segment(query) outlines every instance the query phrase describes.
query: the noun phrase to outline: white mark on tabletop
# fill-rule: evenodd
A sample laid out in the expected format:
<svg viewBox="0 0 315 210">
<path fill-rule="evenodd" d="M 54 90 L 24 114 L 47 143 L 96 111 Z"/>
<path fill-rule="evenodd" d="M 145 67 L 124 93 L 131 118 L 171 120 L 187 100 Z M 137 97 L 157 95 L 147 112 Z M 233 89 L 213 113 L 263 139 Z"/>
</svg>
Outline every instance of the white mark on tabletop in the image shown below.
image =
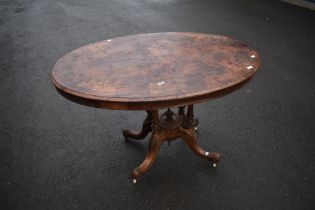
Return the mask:
<svg viewBox="0 0 315 210">
<path fill-rule="evenodd" d="M 163 81 L 161 81 L 157 83 L 160 87 L 161 86 L 166 83 Z"/>
</svg>

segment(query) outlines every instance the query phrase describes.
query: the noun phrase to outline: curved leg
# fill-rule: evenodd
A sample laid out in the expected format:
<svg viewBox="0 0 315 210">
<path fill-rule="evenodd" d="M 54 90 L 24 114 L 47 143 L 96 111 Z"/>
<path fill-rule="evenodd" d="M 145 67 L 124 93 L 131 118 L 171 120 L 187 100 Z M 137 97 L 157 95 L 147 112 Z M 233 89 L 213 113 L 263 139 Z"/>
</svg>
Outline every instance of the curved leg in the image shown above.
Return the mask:
<svg viewBox="0 0 315 210">
<path fill-rule="evenodd" d="M 196 154 L 202 158 L 209 160 L 211 160 L 213 163 L 213 167 L 216 167 L 216 163 L 220 160 L 221 155 L 219 153 L 213 152 L 209 152 L 205 151 L 201 148 L 197 142 L 197 139 L 195 130 L 193 128 L 191 129 L 185 129 L 181 128 L 180 131 L 180 136 L 184 141 L 191 149 Z"/>
<path fill-rule="evenodd" d="M 162 136 L 161 133 L 156 133 L 154 132 L 151 137 L 149 143 L 148 152 L 142 164 L 133 170 L 131 175 L 133 179 L 133 182 L 136 183 L 140 178 L 152 165 L 155 161 L 159 152 L 161 146 L 163 142 Z"/>
<path fill-rule="evenodd" d="M 132 171 L 131 175 L 133 179 L 133 183 L 137 183 L 143 174 L 148 171 L 155 161 L 159 152 L 161 146 L 164 141 L 170 141 L 175 139 L 180 138 L 188 145 L 193 152 L 202 158 L 212 161 L 214 167 L 216 167 L 217 162 L 220 160 L 221 155 L 216 152 L 209 152 L 205 151 L 198 145 L 197 141 L 197 137 L 196 128 L 198 124 L 198 120 L 194 118 L 193 109 L 193 105 L 189 105 L 187 110 L 187 114 L 185 114 L 185 107 L 179 107 L 178 116 L 168 109 L 159 119 L 158 110 L 146 111 L 148 112 L 148 116 L 144 122 L 142 130 L 140 133 L 135 133 L 128 130 L 124 130 L 124 137 L 132 137 L 138 139 L 144 138 L 152 130 L 152 134 L 150 138 L 149 143 L 148 151 L 144 160 L 141 165 L 136 168 Z"/>
<path fill-rule="evenodd" d="M 143 123 L 142 128 L 143 129 L 139 132 L 132 131 L 128 129 L 123 129 L 123 135 L 126 139 L 130 138 L 137 139 L 144 139 L 152 130 L 152 116 L 151 112 L 147 111 L 148 114 L 146 118 Z"/>
</svg>

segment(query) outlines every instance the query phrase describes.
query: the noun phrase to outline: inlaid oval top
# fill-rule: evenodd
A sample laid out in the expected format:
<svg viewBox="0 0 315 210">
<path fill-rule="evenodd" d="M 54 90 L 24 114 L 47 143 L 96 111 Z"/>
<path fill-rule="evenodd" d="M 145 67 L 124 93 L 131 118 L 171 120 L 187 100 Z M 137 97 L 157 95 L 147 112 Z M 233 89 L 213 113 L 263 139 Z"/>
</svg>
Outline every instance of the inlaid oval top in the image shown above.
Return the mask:
<svg viewBox="0 0 315 210">
<path fill-rule="evenodd" d="M 67 54 L 58 61 L 51 72 L 51 80 L 58 90 L 64 95 L 73 100 L 89 105 L 103 108 L 120 109 L 154 109 L 191 104 L 211 99 L 225 94 L 239 87 L 251 78 L 260 66 L 259 54 L 244 44 L 231 38 L 223 36 L 198 33 L 168 32 L 162 33 L 141 34 L 115 38 L 93 43 L 75 50 Z"/>
</svg>

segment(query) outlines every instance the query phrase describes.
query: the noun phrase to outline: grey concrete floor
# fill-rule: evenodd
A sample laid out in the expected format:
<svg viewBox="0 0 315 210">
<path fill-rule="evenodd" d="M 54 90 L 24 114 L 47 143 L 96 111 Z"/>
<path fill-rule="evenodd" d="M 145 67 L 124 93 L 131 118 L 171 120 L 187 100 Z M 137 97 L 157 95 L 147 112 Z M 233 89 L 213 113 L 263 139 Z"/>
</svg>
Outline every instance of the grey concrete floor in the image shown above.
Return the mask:
<svg viewBox="0 0 315 210">
<path fill-rule="evenodd" d="M 315 164 L 315 131 L 315 12 L 278 1 L 248 0 L 225 0 L 219 1 L 199 0 L 0 0 L 0 87 L 1 91 L 0 108 L 0 209 L 195 209 L 315 209 Z M 138 129 L 145 114 L 141 112 L 113 111 L 90 108 L 69 102 L 57 93 L 48 79 L 48 75 L 56 61 L 66 53 L 85 44 L 122 35 L 165 31 L 186 31 L 212 33 L 231 36 L 248 44 L 260 53 L 263 61 L 261 69 L 247 86 L 228 96 L 195 106 L 200 120 L 199 141 L 204 148 L 221 152 L 225 156 L 217 169 L 212 168 L 210 163 L 195 156 L 180 140 L 168 146 L 164 144 L 156 163 L 137 185 L 133 185 L 129 179 L 130 171 L 142 161 L 146 152 L 147 141 L 125 143 L 120 130 L 125 127 Z"/>
</svg>

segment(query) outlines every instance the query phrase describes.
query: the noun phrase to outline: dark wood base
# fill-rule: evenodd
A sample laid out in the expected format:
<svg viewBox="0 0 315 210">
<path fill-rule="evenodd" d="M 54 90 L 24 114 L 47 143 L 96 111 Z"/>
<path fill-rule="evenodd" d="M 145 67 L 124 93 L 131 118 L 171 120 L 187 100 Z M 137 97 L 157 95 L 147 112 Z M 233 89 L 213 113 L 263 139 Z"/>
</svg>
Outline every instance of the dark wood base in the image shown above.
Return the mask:
<svg viewBox="0 0 315 210">
<path fill-rule="evenodd" d="M 132 138 L 135 139 L 142 139 L 146 137 L 151 131 L 152 133 L 149 142 L 148 152 L 142 164 L 133 170 L 132 173 L 133 182 L 136 183 L 140 178 L 152 165 L 156 159 L 159 152 L 161 146 L 164 141 L 171 141 L 179 138 L 183 140 L 191 149 L 194 153 L 202 158 L 212 161 L 214 167 L 216 167 L 217 162 L 220 160 L 221 154 L 214 152 L 206 152 L 198 145 L 197 140 L 197 132 L 198 120 L 194 118 L 193 109 L 193 105 L 189 105 L 185 115 L 185 107 L 179 107 L 178 115 L 169 109 L 159 118 L 158 110 L 147 111 L 148 114 L 146 118 L 143 123 L 142 130 L 139 132 L 130 131 L 129 129 L 124 129 L 123 134 L 126 139 Z"/>
</svg>

